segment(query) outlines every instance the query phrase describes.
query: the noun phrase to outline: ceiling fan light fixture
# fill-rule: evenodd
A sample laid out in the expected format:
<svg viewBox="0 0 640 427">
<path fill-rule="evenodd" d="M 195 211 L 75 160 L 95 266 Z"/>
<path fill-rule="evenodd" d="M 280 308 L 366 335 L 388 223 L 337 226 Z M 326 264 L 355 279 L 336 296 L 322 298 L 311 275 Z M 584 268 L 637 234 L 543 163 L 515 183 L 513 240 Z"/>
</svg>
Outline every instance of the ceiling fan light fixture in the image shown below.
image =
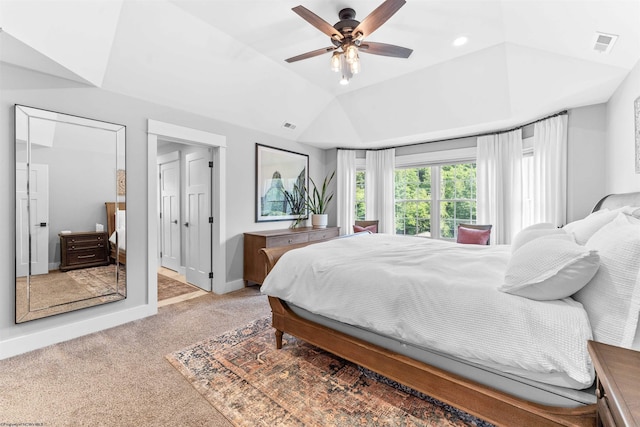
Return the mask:
<svg viewBox="0 0 640 427">
<path fill-rule="evenodd" d="M 354 75 L 359 73 L 360 71 L 360 62 L 358 58 L 356 58 L 356 60 L 349 64 L 351 73 L 354 74 Z"/>
<path fill-rule="evenodd" d="M 345 54 L 347 62 L 350 64 L 358 60 L 358 51 L 357 47 L 353 44 L 349 44 L 346 48 L 345 50 Z"/>
<path fill-rule="evenodd" d="M 336 51 L 337 52 L 334 52 L 331 58 L 330 63 L 331 70 L 335 72 L 340 72 L 341 68 L 341 53 Z"/>
<path fill-rule="evenodd" d="M 298 15 L 330 38 L 332 46 L 314 50 L 284 60 L 289 63 L 319 56 L 328 52 L 333 52 L 330 62 L 330 69 L 341 74 L 340 84 L 344 85 L 348 84 L 353 75 L 358 74 L 361 70 L 359 58 L 359 49 L 363 49 L 367 54 L 401 58 L 407 58 L 412 54 L 412 49 L 384 43 L 369 42 L 363 43 L 364 39 L 368 37 L 390 18 L 405 4 L 407 0 L 384 0 L 382 4 L 361 21 L 355 19 L 355 10 L 348 8 L 341 9 L 338 14 L 340 21 L 332 25 L 302 5 L 297 6 L 291 9 Z"/>
</svg>

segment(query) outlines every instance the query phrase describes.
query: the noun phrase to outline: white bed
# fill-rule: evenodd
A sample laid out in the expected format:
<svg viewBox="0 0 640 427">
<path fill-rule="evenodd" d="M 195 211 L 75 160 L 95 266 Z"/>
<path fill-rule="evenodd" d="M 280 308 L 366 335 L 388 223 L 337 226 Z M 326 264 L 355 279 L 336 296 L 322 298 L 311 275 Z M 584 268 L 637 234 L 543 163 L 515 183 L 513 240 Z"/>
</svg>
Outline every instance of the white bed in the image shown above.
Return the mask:
<svg viewBox="0 0 640 427">
<path fill-rule="evenodd" d="M 637 329 L 640 294 L 638 275 L 640 252 L 640 221 L 632 217 L 636 209 L 619 209 L 621 204 L 640 205 L 640 193 L 614 197 L 598 204 L 599 211 L 560 230 L 522 232 L 515 252 L 511 246 L 470 246 L 421 238 L 369 234 L 307 246 L 275 258 L 262 288 L 274 306 L 275 301 L 301 318 L 465 378 L 535 405 L 541 404 L 554 408 L 583 408 L 581 424 L 590 426 L 595 398 L 592 386 L 595 374 L 585 345 L 591 339 L 627 347 L 638 346 Z M 533 296 L 525 297 L 512 293 L 524 293 L 518 279 L 534 274 Z M 501 418 L 449 400 L 452 404 L 498 424 Z M 554 273 L 550 275 L 533 267 L 521 268 L 531 256 L 536 265 L 550 265 Z M 275 325 L 282 308 L 274 307 L 274 322 L 278 335 L 288 330 Z M 610 243 L 614 239 L 630 240 L 622 246 Z M 426 384 L 423 392 L 440 397 Z M 537 281 L 546 274 L 542 282 L 542 298 Z M 567 286 L 557 299 L 558 287 Z M 505 272 L 509 278 L 509 286 L 505 286 Z M 565 247 L 558 256 L 553 252 Z"/>
</svg>

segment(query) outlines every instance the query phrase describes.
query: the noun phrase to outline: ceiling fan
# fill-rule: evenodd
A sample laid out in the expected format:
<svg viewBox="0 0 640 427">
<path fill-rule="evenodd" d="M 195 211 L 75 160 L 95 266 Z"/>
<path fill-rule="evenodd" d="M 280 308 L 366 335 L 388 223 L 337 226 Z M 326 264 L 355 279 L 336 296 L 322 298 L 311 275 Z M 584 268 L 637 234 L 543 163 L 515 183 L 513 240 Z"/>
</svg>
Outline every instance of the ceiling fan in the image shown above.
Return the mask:
<svg viewBox="0 0 640 427">
<path fill-rule="evenodd" d="M 331 59 L 331 70 L 342 73 L 341 84 L 347 84 L 352 76 L 360 71 L 359 52 L 401 58 L 407 58 L 412 54 L 412 49 L 389 44 L 365 41 L 366 38 L 383 24 L 405 4 L 407 0 L 386 0 L 371 13 L 360 22 L 355 19 L 355 11 L 350 8 L 340 10 L 339 15 L 340 21 L 333 26 L 303 6 L 296 6 L 292 10 L 312 25 L 330 37 L 333 46 L 319 49 L 286 59 L 286 62 L 290 63 L 318 56 L 329 52 L 333 52 Z"/>
</svg>

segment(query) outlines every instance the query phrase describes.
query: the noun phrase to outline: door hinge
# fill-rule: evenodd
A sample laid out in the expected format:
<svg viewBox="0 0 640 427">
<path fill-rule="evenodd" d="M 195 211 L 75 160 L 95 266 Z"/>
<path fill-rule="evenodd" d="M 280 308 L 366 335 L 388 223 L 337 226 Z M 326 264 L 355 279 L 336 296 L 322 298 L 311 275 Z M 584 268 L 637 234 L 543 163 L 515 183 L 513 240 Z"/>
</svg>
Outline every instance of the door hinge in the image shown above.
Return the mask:
<svg viewBox="0 0 640 427">
<path fill-rule="evenodd" d="M 214 219 L 213 217 L 209 217 L 209 222 L 210 224 L 214 223 Z"/>
<path fill-rule="evenodd" d="M 214 278 L 214 273 L 212 272 L 209 273 L 209 278 L 212 279 Z"/>
<path fill-rule="evenodd" d="M 162 212 L 159 213 L 160 217 L 161 219 L 162 217 Z"/>
<path fill-rule="evenodd" d="M 160 258 L 164 257 L 163 256 L 163 254 L 161 251 L 160 253 Z"/>
<path fill-rule="evenodd" d="M 213 161 L 209 161 L 209 163 L 208 163 L 210 168 L 213 168 L 214 164 L 213 165 Z"/>
</svg>

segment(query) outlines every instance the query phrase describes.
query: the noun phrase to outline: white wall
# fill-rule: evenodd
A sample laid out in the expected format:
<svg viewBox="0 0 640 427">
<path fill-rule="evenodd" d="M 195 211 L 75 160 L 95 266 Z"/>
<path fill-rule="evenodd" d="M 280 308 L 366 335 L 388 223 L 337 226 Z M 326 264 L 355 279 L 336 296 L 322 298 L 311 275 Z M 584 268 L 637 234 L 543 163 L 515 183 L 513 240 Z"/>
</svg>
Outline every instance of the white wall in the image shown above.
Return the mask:
<svg viewBox="0 0 640 427">
<path fill-rule="evenodd" d="M 607 104 L 607 137 L 606 166 L 607 170 L 606 189 L 607 193 L 616 193 L 640 191 L 640 174 L 636 174 L 635 171 L 634 100 L 640 97 L 640 60 L 622 84 L 616 91 Z"/>
<path fill-rule="evenodd" d="M 4 358 L 63 340 L 89 333 L 152 314 L 156 311 L 148 309 L 148 300 L 157 296 L 148 294 L 147 261 L 147 118 L 223 135 L 227 137 L 227 223 L 226 236 L 227 282 L 242 280 L 242 232 L 255 230 L 286 228 L 291 222 L 254 223 L 255 147 L 256 142 L 310 155 L 310 173 L 314 180 L 323 180 L 325 172 L 325 151 L 263 133 L 242 128 L 210 118 L 108 92 L 97 88 L 0 63 L 0 184 L 0 195 L 6 202 L 0 206 L 0 254 L 0 301 L 0 358 Z M 127 202 L 128 228 L 127 263 L 128 295 L 126 300 L 15 325 L 14 228 L 15 221 L 14 136 L 14 104 L 21 104 L 126 125 Z M 329 220 L 335 224 L 335 216 Z"/>
</svg>

